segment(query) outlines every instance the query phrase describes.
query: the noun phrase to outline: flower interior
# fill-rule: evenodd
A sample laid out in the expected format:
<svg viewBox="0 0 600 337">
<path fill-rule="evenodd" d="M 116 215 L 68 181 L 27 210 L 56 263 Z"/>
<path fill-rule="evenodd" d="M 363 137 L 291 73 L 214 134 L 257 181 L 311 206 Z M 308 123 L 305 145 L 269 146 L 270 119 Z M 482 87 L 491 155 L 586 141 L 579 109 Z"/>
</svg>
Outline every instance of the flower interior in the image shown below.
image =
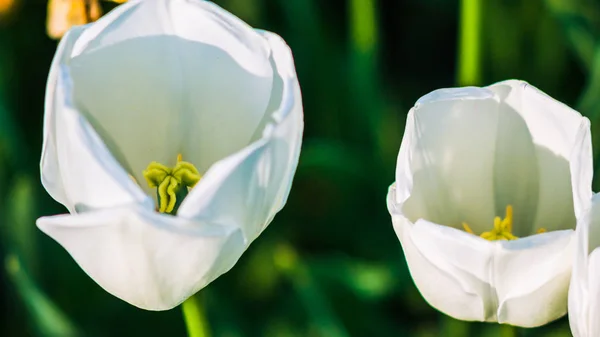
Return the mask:
<svg viewBox="0 0 600 337">
<path fill-rule="evenodd" d="M 408 167 L 404 166 L 397 182 L 402 201 L 401 212 L 414 224 L 420 219 L 436 224 L 470 232 L 489 240 L 512 240 L 545 232 L 574 229 L 576 224 L 573 191 L 580 187 L 572 185 L 571 163 L 578 158 L 573 146 L 580 121 L 576 115 L 571 121 L 569 113 L 561 123 L 555 121 L 557 114 L 563 107 L 550 102 L 530 87 L 502 84 L 482 89 L 465 88 L 451 89 L 435 93 L 415 106 L 408 124 L 410 142 L 404 143 L 403 151 L 407 152 Z M 473 95 L 473 99 L 457 99 L 462 95 Z M 554 112 L 548 116 L 548 109 Z"/>
<path fill-rule="evenodd" d="M 481 238 L 486 239 L 491 241 L 502 240 L 515 240 L 519 238 L 512 233 L 513 215 L 513 209 L 512 205 L 507 205 L 504 219 L 501 219 L 498 215 L 494 219 L 494 224 L 492 230 L 484 232 L 480 235 Z M 475 234 L 474 232 L 466 222 L 463 222 L 462 224 L 465 231 L 471 234 Z M 546 229 L 542 228 L 537 229 L 537 233 L 541 233 L 546 232 Z"/>
</svg>

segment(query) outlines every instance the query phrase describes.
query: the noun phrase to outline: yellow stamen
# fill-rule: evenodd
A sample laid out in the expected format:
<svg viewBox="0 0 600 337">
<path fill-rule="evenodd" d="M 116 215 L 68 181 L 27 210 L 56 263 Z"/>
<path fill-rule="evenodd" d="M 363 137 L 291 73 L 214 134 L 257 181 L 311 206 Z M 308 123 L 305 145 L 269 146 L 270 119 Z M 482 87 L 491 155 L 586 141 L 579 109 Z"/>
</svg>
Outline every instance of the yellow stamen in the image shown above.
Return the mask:
<svg viewBox="0 0 600 337">
<path fill-rule="evenodd" d="M 471 234 L 474 234 L 473 230 L 470 227 L 467 223 L 463 222 L 462 224 L 465 231 Z"/>
<path fill-rule="evenodd" d="M 506 218 L 502 219 L 498 216 L 494 218 L 494 228 L 490 231 L 482 233 L 479 237 L 493 241 L 496 240 L 513 240 L 518 238 L 512 234 L 513 210 L 511 204 L 506 207 L 505 217 Z"/>
<path fill-rule="evenodd" d="M 505 230 L 510 233 L 512 232 L 513 214 L 513 209 L 511 205 L 507 205 L 505 213 L 505 218 L 503 222 Z"/>
<path fill-rule="evenodd" d="M 507 205 L 504 219 L 497 216 L 494 219 L 493 230 L 485 232 L 480 235 L 481 238 L 486 239 L 491 241 L 500 240 L 514 240 L 519 238 L 512 234 L 513 220 L 513 208 L 511 205 Z M 473 230 L 471 229 L 467 223 L 463 222 L 462 224 L 465 231 L 469 233 L 474 234 Z M 543 233 L 547 231 L 543 228 L 539 228 L 536 233 Z"/>
<path fill-rule="evenodd" d="M 150 187 L 157 187 L 158 200 L 159 204 L 158 211 L 162 213 L 173 213 L 177 205 L 177 201 L 178 196 L 185 197 L 188 187 L 194 187 L 201 178 L 200 174 L 193 164 L 182 160 L 182 154 L 177 155 L 177 162 L 174 168 L 170 168 L 157 162 L 151 162 L 143 173 Z M 183 196 L 179 194 L 183 191 Z"/>
</svg>

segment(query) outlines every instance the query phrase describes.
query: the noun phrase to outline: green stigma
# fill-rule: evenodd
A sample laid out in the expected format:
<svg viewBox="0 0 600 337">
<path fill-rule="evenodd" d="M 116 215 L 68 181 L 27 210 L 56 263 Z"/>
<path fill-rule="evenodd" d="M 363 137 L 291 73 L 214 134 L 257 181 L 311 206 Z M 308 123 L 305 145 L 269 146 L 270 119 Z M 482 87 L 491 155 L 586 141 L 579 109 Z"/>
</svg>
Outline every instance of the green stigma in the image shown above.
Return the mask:
<svg viewBox="0 0 600 337">
<path fill-rule="evenodd" d="M 184 198 L 188 193 L 188 187 L 194 187 L 201 178 L 200 174 L 194 165 L 188 162 L 182 161 L 182 157 L 180 153 L 177 158 L 177 164 L 172 169 L 158 162 L 151 162 L 142 173 L 151 188 L 157 187 L 158 211 L 162 213 L 174 214 Z"/>
</svg>

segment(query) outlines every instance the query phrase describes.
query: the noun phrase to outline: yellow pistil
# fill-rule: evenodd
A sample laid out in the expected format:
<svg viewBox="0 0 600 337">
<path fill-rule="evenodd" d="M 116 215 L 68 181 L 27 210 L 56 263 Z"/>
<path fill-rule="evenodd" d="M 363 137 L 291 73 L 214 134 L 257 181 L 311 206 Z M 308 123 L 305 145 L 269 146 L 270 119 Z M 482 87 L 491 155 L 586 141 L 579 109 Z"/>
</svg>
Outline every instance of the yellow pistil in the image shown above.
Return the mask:
<svg viewBox="0 0 600 337">
<path fill-rule="evenodd" d="M 188 191 L 187 187 L 194 187 L 201 178 L 200 174 L 193 164 L 183 161 L 180 153 L 177 157 L 177 163 L 173 169 L 157 162 L 151 162 L 143 173 L 150 187 L 157 187 L 158 200 L 159 204 L 158 211 L 162 213 L 173 213 L 186 195 Z"/>
<path fill-rule="evenodd" d="M 493 230 L 482 233 L 480 237 L 491 241 L 500 240 L 514 240 L 519 238 L 512 234 L 513 216 L 513 209 L 511 205 L 507 205 L 504 220 L 497 216 L 494 219 L 494 225 Z M 465 231 L 471 234 L 475 234 L 468 224 L 463 222 L 463 227 Z M 546 232 L 545 228 L 541 228 L 537 230 L 537 234 Z"/>
</svg>

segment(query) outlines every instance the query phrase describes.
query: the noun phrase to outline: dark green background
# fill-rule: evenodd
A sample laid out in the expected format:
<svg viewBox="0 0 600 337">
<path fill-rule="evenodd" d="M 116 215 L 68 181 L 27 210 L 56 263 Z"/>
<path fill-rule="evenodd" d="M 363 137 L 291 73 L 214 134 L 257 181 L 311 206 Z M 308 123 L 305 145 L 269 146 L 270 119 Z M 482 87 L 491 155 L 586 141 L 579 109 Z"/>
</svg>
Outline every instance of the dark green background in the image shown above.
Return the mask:
<svg viewBox="0 0 600 337">
<path fill-rule="evenodd" d="M 459 26 L 468 18 L 460 16 L 461 1 L 425 0 L 219 0 L 219 4 L 253 26 L 277 32 L 288 42 L 294 53 L 305 109 L 305 134 L 300 162 L 288 204 L 232 270 L 200 292 L 214 336 L 325 336 L 480 336 L 489 337 L 536 336 L 570 336 L 567 318 L 537 329 L 518 329 L 492 324 L 460 322 L 443 315 L 427 305 L 413 284 L 385 206 L 387 187 L 393 182 L 396 158 L 408 109 L 421 96 L 437 88 L 467 84 L 484 85 L 510 78 L 524 79 L 591 118 L 593 127 L 597 129 L 600 104 L 600 3 L 587 0 L 474 0 L 481 4 L 479 65 L 468 78 L 458 76 L 460 54 L 473 51 L 468 42 L 459 48 Z M 11 16 L 0 17 L 0 288 L 0 336 L 186 336 L 179 308 L 164 312 L 150 312 L 137 309 L 103 291 L 75 263 L 61 247 L 34 227 L 37 216 L 64 213 L 65 209 L 50 198 L 39 184 L 38 164 L 41 147 L 45 80 L 56 45 L 45 33 L 46 2 L 41 0 L 20 0 Z"/>
</svg>

